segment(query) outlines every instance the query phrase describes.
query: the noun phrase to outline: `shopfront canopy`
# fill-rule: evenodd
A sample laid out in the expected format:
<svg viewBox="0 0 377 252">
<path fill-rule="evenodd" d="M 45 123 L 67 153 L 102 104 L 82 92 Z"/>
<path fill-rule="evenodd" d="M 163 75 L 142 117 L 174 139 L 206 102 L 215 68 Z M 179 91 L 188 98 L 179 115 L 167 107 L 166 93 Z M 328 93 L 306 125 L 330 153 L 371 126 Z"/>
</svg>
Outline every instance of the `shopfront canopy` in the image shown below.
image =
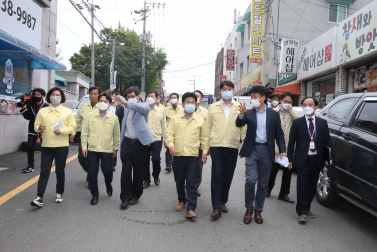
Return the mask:
<svg viewBox="0 0 377 252">
<path fill-rule="evenodd" d="M 279 86 L 274 88 L 274 93 L 272 94 L 283 94 L 285 92 L 289 91 L 295 95 L 299 95 L 300 93 L 300 84 L 298 83 L 293 83 L 295 84 L 290 84 Z"/>
<path fill-rule="evenodd" d="M 0 31 L 0 59 L 6 60 L 7 58 L 20 59 L 24 59 L 31 60 L 31 68 L 34 69 L 59 70 L 66 70 L 66 66 L 62 63 L 36 49 L 27 43 L 18 39 L 7 33 L 1 30 Z"/>
<path fill-rule="evenodd" d="M 62 86 L 67 87 L 67 80 L 55 74 L 55 84 L 59 86 Z"/>
</svg>

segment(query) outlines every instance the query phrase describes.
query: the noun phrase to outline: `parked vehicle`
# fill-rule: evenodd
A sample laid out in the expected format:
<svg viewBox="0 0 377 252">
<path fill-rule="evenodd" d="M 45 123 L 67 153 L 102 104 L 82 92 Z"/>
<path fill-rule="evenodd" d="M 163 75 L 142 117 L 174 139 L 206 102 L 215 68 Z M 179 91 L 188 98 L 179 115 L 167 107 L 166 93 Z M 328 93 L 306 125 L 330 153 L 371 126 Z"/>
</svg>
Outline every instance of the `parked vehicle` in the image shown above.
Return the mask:
<svg viewBox="0 0 377 252">
<path fill-rule="evenodd" d="M 90 101 L 89 94 L 88 94 L 84 96 L 83 96 L 78 103 L 73 106 L 72 111 L 74 116 L 76 116 L 76 114 L 78 110 L 81 105 Z"/>
<path fill-rule="evenodd" d="M 334 100 L 320 111 L 317 116 L 327 120 L 335 154 L 335 159 L 333 165 L 324 167 L 320 174 L 317 186 L 316 197 L 320 204 L 327 206 L 336 206 L 342 204 L 343 201 L 347 201 L 358 208 L 377 218 L 377 93 L 355 93 L 340 96 Z"/>
</svg>

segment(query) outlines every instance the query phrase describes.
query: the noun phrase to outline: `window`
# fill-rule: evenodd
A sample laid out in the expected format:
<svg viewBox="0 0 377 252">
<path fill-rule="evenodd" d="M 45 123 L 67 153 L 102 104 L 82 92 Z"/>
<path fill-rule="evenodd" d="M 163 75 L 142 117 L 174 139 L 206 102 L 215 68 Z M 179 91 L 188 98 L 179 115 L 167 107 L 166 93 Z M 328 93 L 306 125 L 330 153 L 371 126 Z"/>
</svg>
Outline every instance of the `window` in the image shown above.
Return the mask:
<svg viewBox="0 0 377 252">
<path fill-rule="evenodd" d="M 249 62 L 250 64 L 249 56 L 246 57 L 247 63 L 246 73 L 249 73 Z"/>
<path fill-rule="evenodd" d="M 241 63 L 240 66 L 240 78 L 244 77 L 243 76 L 243 63 Z"/>
<path fill-rule="evenodd" d="M 348 6 L 346 5 L 344 5 L 330 4 L 329 11 L 329 22 L 333 22 L 337 23 L 342 21 L 346 19 L 347 17 L 348 10 Z"/>
<path fill-rule="evenodd" d="M 241 35 L 241 48 L 243 48 L 244 44 L 244 32 L 242 32 Z"/>
<path fill-rule="evenodd" d="M 251 28 L 250 23 L 250 19 L 247 24 L 248 24 L 248 30 L 247 28 L 248 34 L 248 40 L 250 40 L 250 32 Z"/>
<path fill-rule="evenodd" d="M 327 117 L 336 121 L 344 123 L 347 118 L 349 114 L 349 112 L 353 107 L 355 103 L 358 100 L 355 98 L 349 98 L 340 101 L 333 105 L 328 109 Z"/>
<path fill-rule="evenodd" d="M 377 102 L 366 102 L 361 108 L 359 113 L 358 114 L 355 119 L 354 126 L 364 131 L 373 132 L 371 133 L 377 134 Z"/>
</svg>

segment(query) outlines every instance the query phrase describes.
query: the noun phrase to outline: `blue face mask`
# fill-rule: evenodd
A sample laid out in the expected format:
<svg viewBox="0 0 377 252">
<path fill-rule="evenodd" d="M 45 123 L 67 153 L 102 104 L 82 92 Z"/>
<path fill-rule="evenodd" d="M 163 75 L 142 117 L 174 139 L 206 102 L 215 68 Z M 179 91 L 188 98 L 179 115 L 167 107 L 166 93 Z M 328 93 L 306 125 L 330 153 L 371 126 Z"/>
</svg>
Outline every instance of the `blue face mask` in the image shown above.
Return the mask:
<svg viewBox="0 0 377 252">
<path fill-rule="evenodd" d="M 222 92 L 221 95 L 223 99 L 228 100 L 232 98 L 233 94 L 231 91 L 227 91 L 229 92 Z"/>
<path fill-rule="evenodd" d="M 185 104 L 184 109 L 187 113 L 193 113 L 195 110 L 195 105 L 189 104 Z"/>
</svg>

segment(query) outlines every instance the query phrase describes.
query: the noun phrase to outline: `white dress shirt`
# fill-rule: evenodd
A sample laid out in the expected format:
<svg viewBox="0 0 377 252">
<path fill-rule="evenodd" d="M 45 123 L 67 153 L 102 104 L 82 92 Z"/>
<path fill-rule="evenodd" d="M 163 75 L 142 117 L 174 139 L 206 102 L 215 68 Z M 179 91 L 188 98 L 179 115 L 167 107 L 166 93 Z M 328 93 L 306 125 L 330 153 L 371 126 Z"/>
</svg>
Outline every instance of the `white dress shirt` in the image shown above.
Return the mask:
<svg viewBox="0 0 377 252">
<path fill-rule="evenodd" d="M 306 119 L 308 134 L 310 132 L 309 127 L 309 122 L 310 124 L 309 118 L 311 118 L 305 115 L 305 119 Z M 313 152 L 309 149 L 308 154 L 309 155 L 316 155 L 317 153 L 317 151 Z M 310 117 L 314 119 L 312 121 L 314 125 L 314 130 L 316 131 L 315 120 L 315 116 Z M 315 133 L 316 134 L 318 132 L 315 132 Z"/>
<path fill-rule="evenodd" d="M 229 105 L 225 104 L 223 100 L 221 100 L 224 111 L 225 117 L 227 122 L 232 106 L 233 106 L 233 98 L 231 102 Z"/>
</svg>

